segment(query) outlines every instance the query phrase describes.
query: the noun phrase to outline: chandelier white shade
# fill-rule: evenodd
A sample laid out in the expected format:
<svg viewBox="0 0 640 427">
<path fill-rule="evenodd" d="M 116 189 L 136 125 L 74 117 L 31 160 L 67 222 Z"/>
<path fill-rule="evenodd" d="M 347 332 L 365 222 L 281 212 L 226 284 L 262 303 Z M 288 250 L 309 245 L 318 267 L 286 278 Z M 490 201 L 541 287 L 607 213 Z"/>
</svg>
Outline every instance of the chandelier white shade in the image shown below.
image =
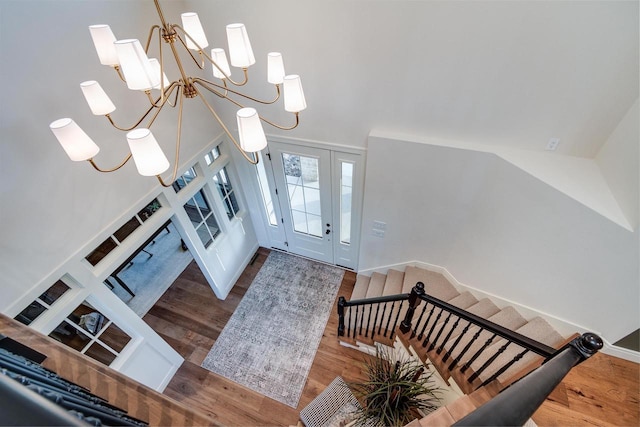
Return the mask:
<svg viewBox="0 0 640 427">
<path fill-rule="evenodd" d="M 119 40 L 114 43 L 119 60 L 128 88 L 132 90 L 149 90 L 156 86 L 160 83 L 159 75 L 153 71 L 153 68 L 145 52 L 138 39 L 126 39 L 124 40 Z"/>
<path fill-rule="evenodd" d="M 211 50 L 211 55 L 213 60 L 212 67 L 214 77 L 221 79 L 227 78 L 231 76 L 231 72 L 224 49 L 219 48 L 215 48 Z"/>
<path fill-rule="evenodd" d="M 303 110 L 307 107 L 301 82 L 300 76 L 296 75 L 289 75 L 284 77 L 284 107 L 287 112 L 299 112 Z"/>
<path fill-rule="evenodd" d="M 159 146 L 155 138 L 149 129 L 143 128 L 139 128 L 127 133 L 127 140 L 137 169 L 140 175 L 145 176 L 156 176 L 166 171 L 170 166 L 169 162 Z"/>
<path fill-rule="evenodd" d="M 208 46 L 208 42 L 204 30 L 196 13 L 190 12 L 188 13 L 183 13 L 181 16 L 183 27 L 185 31 L 190 37 L 186 37 L 186 44 L 189 49 L 196 50 L 203 49 Z"/>
<path fill-rule="evenodd" d="M 80 84 L 83 94 L 91 110 L 94 115 L 106 115 L 111 113 L 116 110 L 115 106 L 97 81 L 87 81 Z"/>
<path fill-rule="evenodd" d="M 119 65 L 118 56 L 114 44 L 116 39 L 112 31 L 108 25 L 91 25 L 89 28 L 92 39 L 101 64 L 105 65 L 114 66 Z"/>
<path fill-rule="evenodd" d="M 231 65 L 235 67 L 247 68 L 255 63 L 255 59 L 245 26 L 239 22 L 235 24 L 230 24 L 226 26 L 227 36 L 228 40 Z"/>
<path fill-rule="evenodd" d="M 74 161 L 85 161 L 90 159 L 97 155 L 100 149 L 86 133 L 70 118 L 63 118 L 55 121 L 50 124 L 50 128 L 71 160 Z"/>
<path fill-rule="evenodd" d="M 277 52 L 270 52 L 268 55 L 268 82 L 274 84 L 282 84 L 285 74 L 283 59 L 281 53 Z"/>
<path fill-rule="evenodd" d="M 268 52 L 266 81 L 274 86 L 275 93 L 272 99 L 260 99 L 237 90 L 248 82 L 248 68 L 256 62 L 245 26 L 240 23 L 226 25 L 229 60 L 224 49 L 216 48 L 205 51 L 209 44 L 198 15 L 192 12 L 181 14 L 181 25 L 167 23 L 158 0 L 153 0 L 161 24 L 151 27 L 145 47 L 136 38 L 117 39 L 108 25 L 91 25 L 89 29 L 100 63 L 112 67 L 130 91 L 143 92 L 150 106 L 133 120 L 128 118 L 129 126 L 118 125 L 111 115 L 117 108 L 101 85 L 96 80 L 88 80 L 79 85 L 93 115 L 104 115 L 114 128 L 125 132 L 130 151 L 118 165 L 108 168 L 99 167 L 94 158 L 100 149 L 83 130 L 70 118 L 53 121 L 50 128 L 72 161 L 86 160 L 99 172 L 113 172 L 121 168 L 132 158 L 139 173 L 144 176 L 156 176 L 162 186 L 169 187 L 178 175 L 179 159 L 183 122 L 187 122 L 186 126 L 201 126 L 203 122 L 189 123 L 184 112 L 184 100 L 198 99 L 247 161 L 255 165 L 260 157 L 255 153 L 265 148 L 267 144 L 262 122 L 281 130 L 291 130 L 299 126 L 299 112 L 307 108 L 299 75 L 286 75 L 282 55 L 278 52 Z M 156 120 L 166 121 L 166 114 L 159 114 L 172 109 L 177 110 L 175 150 L 171 180 L 164 180 L 161 175 L 171 166 L 158 144 L 150 129 Z M 255 108 L 246 106 L 244 102 L 268 106 L 280 101 L 282 85 L 284 110 L 292 113 L 295 121 L 292 125 L 279 125 L 262 116 Z M 231 133 L 214 106 L 214 102 L 222 100 L 239 108 L 237 113 L 238 139 Z M 242 77 L 236 81 L 231 78 L 232 72 L 230 65 L 242 69 Z M 189 63 L 192 69 L 203 71 L 213 77 L 190 75 L 188 67 Z M 170 81 L 165 72 L 169 69 L 181 75 Z M 154 53 L 157 58 L 149 58 L 150 47 Z M 172 61 L 174 66 L 168 68 L 166 61 Z M 165 138 L 167 133 L 160 135 Z"/>
<path fill-rule="evenodd" d="M 253 153 L 264 149 L 267 145 L 267 140 L 260 122 L 260 118 L 257 112 L 254 108 L 247 107 L 239 110 L 236 115 L 239 135 L 240 145 L 244 151 Z"/>
</svg>

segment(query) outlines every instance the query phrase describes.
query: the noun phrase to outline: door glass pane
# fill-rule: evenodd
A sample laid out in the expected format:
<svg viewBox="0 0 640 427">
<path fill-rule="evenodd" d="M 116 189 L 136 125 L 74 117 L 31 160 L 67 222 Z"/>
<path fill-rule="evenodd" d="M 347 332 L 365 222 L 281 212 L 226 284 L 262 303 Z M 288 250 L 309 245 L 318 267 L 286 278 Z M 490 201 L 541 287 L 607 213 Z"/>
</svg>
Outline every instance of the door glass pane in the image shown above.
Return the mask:
<svg viewBox="0 0 640 427">
<path fill-rule="evenodd" d="M 353 175 L 353 163 L 345 162 L 341 162 L 340 195 L 340 242 L 344 244 L 350 244 L 351 226 L 351 211 L 352 197 Z"/>
<path fill-rule="evenodd" d="M 286 180 L 292 220 L 294 225 L 294 231 L 318 237 L 322 237 L 322 222 L 320 216 L 319 165 L 318 158 L 301 156 L 286 153 L 282 153 L 282 157 Z"/>
<path fill-rule="evenodd" d="M 315 236 L 322 236 L 322 223 L 320 215 L 307 214 L 308 233 Z"/>
<path fill-rule="evenodd" d="M 263 203 L 268 220 L 270 225 L 277 226 L 277 222 L 273 203 L 264 165 L 263 158 L 256 166 L 257 173 L 259 185 Z"/>
</svg>

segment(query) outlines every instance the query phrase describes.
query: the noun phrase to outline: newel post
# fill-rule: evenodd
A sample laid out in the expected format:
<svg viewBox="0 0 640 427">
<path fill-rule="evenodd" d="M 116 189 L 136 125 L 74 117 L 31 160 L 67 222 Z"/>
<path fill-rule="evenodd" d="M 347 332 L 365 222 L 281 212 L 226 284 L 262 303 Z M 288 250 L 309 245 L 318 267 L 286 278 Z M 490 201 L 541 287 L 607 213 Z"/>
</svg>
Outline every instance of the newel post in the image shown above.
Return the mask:
<svg viewBox="0 0 640 427">
<path fill-rule="evenodd" d="M 344 297 L 340 296 L 338 300 L 338 304 L 337 308 L 338 312 L 338 336 L 344 336 L 345 327 L 344 320 L 344 309 L 346 301 Z"/>
<path fill-rule="evenodd" d="M 424 294 L 424 283 L 418 282 L 412 290 L 409 299 L 409 305 L 408 310 L 404 319 L 401 323 L 400 328 L 401 333 L 408 333 L 411 329 L 411 324 L 415 309 L 420 303 L 418 296 Z"/>
</svg>

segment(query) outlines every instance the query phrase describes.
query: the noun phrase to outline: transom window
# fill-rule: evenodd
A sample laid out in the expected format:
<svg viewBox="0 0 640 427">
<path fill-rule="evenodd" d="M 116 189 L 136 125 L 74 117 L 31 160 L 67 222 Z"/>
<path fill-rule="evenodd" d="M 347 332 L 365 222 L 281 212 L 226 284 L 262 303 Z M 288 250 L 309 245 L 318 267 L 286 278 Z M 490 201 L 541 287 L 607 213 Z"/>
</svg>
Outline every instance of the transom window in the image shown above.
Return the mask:
<svg viewBox="0 0 640 427">
<path fill-rule="evenodd" d="M 213 177 L 213 178 L 221 198 L 225 207 L 226 212 L 229 219 L 233 218 L 238 212 L 239 208 L 235 194 L 225 166 Z"/>
<path fill-rule="evenodd" d="M 193 167 L 188 169 L 185 173 L 178 177 L 172 184 L 173 189 L 177 193 L 183 188 L 187 186 L 192 180 L 196 178 L 197 174 Z"/>
<path fill-rule="evenodd" d="M 202 189 L 201 189 L 183 206 L 192 223 L 205 248 L 209 247 L 220 233 L 218 223 L 208 202 Z"/>
<path fill-rule="evenodd" d="M 156 197 L 139 212 L 117 230 L 88 255 L 84 258 L 92 265 L 95 266 L 113 250 L 117 247 L 135 230 L 145 221 L 153 215 L 162 206 Z"/>
<path fill-rule="evenodd" d="M 205 155 L 205 160 L 207 164 L 207 165 L 211 165 L 216 159 L 220 157 L 221 153 L 219 146 L 215 146 L 210 152 Z"/>
<path fill-rule="evenodd" d="M 49 309 L 60 297 L 70 289 L 62 280 L 58 280 L 46 291 L 37 298 L 15 317 L 15 319 L 26 325 L 30 324 L 43 313 Z"/>
</svg>

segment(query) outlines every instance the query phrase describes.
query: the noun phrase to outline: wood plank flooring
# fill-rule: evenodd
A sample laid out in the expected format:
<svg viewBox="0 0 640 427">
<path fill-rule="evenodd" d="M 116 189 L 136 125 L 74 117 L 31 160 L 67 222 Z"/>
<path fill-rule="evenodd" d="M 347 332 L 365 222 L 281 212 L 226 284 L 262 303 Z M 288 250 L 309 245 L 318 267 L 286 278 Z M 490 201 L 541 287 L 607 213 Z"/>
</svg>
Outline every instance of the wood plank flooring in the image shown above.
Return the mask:
<svg viewBox="0 0 640 427">
<path fill-rule="evenodd" d="M 337 317 L 335 303 L 297 409 L 287 406 L 201 368 L 201 364 L 270 252 L 266 249 L 260 248 L 254 264 L 247 267 L 227 298 L 223 301 L 217 299 L 203 277 L 196 264 L 192 263 L 148 313 L 143 319 L 184 357 L 185 361 L 165 390 L 165 394 L 212 417 L 218 423 L 229 426 L 294 425 L 298 422 L 300 410 L 319 394 L 339 374 L 348 381 L 361 379 L 360 363 L 365 355 L 357 351 L 340 346 L 337 337 Z M 347 271 L 337 295 L 350 295 L 355 283 L 355 274 Z"/>
<path fill-rule="evenodd" d="M 254 264 L 247 267 L 225 301 L 220 301 L 215 297 L 195 263 L 191 264 L 149 312 L 144 319 L 185 358 L 185 362 L 165 390 L 165 394 L 212 417 L 218 423 L 229 426 L 292 425 L 297 424 L 299 411 L 324 389 L 339 374 L 349 381 L 361 379 L 360 361 L 364 358 L 361 352 L 339 346 L 337 336 L 337 314 L 334 306 L 298 407 L 294 409 L 263 396 L 201 368 L 201 364 L 269 253 L 268 249 L 260 248 Z M 639 370 L 636 364 L 602 354 L 598 354 L 572 371 L 537 412 L 533 418 L 539 426 L 593 425 L 603 426 L 639 426 Z M 350 295 L 355 283 L 355 273 L 347 272 L 337 295 Z"/>
</svg>

